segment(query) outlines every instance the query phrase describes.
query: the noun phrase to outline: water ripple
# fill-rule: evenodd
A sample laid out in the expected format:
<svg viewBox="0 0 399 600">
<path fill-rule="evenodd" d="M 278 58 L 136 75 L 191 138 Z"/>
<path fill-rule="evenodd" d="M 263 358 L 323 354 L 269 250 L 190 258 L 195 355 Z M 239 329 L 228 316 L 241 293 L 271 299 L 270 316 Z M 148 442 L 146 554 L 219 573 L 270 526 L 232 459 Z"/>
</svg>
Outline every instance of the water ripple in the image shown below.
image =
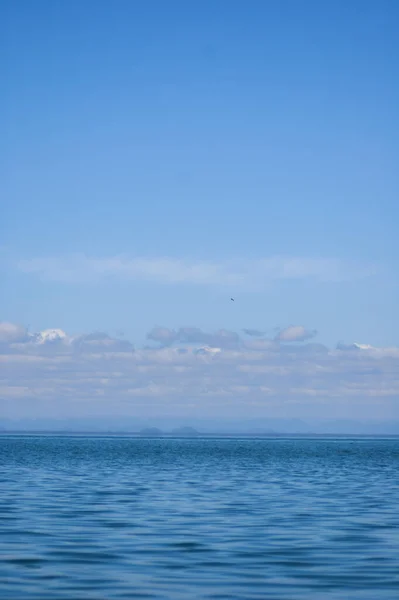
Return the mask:
<svg viewBox="0 0 399 600">
<path fill-rule="evenodd" d="M 399 594 L 399 440 L 211 439 L 138 439 L 126 437 L 88 437 L 26 436 L 0 436 L 1 491 L 0 500 L 0 596 L 12 600 L 148 599 L 277 600 L 396 600 Z"/>
</svg>

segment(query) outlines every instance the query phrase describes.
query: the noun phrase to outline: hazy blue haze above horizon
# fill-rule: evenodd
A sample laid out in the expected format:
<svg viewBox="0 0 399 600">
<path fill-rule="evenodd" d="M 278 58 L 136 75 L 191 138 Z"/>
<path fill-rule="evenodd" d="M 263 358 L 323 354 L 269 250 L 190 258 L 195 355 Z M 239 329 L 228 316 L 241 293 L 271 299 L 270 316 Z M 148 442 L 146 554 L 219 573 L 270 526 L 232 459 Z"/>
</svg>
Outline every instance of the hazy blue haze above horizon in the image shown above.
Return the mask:
<svg viewBox="0 0 399 600">
<path fill-rule="evenodd" d="M 399 245 L 398 238 L 399 78 L 397 73 L 399 8 L 397 1 L 271 1 L 139 2 L 94 0 L 62 2 L 5 0 L 0 7 L 4 48 L 0 60 L 5 92 L 0 98 L 1 213 L 0 218 L 0 349 L 5 367 L 0 393 L 0 405 L 9 417 L 69 416 L 135 412 L 178 411 L 200 417 L 209 411 L 281 417 L 318 415 L 334 418 L 397 418 L 399 389 Z M 28 335 L 52 328 L 66 331 L 65 341 L 37 346 Z M 193 355 L 203 345 L 223 350 L 214 360 Z M 353 342 L 373 346 L 368 350 L 349 350 Z"/>
</svg>

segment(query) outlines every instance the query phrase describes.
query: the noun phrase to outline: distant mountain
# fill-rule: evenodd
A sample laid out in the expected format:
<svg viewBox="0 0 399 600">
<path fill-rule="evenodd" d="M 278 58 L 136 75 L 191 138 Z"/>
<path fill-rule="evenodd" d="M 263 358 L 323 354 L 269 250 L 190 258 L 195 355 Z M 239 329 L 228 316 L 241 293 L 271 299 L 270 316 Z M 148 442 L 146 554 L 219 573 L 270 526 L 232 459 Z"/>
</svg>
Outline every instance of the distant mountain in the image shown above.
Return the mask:
<svg viewBox="0 0 399 600">
<path fill-rule="evenodd" d="M 191 427 L 185 426 L 172 430 L 172 435 L 188 437 L 194 437 L 199 435 L 198 431 Z"/>
<path fill-rule="evenodd" d="M 163 431 L 155 427 L 149 427 L 142 429 L 139 433 L 139 435 L 147 437 L 157 437 L 162 436 L 164 435 Z"/>
<path fill-rule="evenodd" d="M 232 420 L 224 420 L 192 419 L 192 427 L 188 427 L 184 424 L 186 420 L 154 418 L 150 420 L 130 417 L 88 418 L 66 418 L 62 419 L 42 418 L 33 419 L 29 418 L 7 419 L 3 417 L 0 421 L 0 432 L 20 431 L 25 432 L 33 431 L 102 433 L 106 432 L 115 434 L 122 433 L 131 433 L 145 437 L 160 437 L 169 435 L 193 437 L 200 435 L 308 435 L 312 434 L 323 435 L 399 435 L 399 420 L 367 420 L 359 421 L 347 419 L 311 419 L 307 421 L 291 418 L 267 418 Z"/>
</svg>

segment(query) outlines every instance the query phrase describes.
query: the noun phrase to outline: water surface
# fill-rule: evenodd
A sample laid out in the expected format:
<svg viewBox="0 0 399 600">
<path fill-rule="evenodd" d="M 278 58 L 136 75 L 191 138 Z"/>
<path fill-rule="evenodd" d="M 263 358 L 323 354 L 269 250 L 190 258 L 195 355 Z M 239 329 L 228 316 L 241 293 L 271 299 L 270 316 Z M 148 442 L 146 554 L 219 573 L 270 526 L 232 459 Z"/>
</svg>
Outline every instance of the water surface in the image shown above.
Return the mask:
<svg viewBox="0 0 399 600">
<path fill-rule="evenodd" d="M 0 596 L 11 600 L 52 599 L 178 599 L 248 600 L 255 599 L 294 600 L 396 600 L 399 596 L 399 439 L 142 439 L 124 437 L 0 436 Z"/>
</svg>

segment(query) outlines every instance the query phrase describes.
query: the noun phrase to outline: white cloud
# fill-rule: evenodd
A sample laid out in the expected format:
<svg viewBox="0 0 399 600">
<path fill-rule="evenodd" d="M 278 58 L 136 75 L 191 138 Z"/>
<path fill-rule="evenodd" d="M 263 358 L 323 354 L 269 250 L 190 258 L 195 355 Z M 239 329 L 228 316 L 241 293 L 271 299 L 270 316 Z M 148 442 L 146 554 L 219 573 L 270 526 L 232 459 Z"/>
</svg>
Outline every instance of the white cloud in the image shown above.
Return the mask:
<svg viewBox="0 0 399 600">
<path fill-rule="evenodd" d="M 346 344 L 340 343 L 336 346 L 338 351 L 353 353 L 355 355 L 357 354 L 359 357 L 372 356 L 375 358 L 385 358 L 390 357 L 395 358 L 399 358 L 399 347 L 375 347 L 371 345 L 367 344 L 363 344 L 355 342 L 351 344 Z"/>
<path fill-rule="evenodd" d="M 41 344 L 42 336 L 33 333 L 26 342 L 13 342 L 13 336 L 1 346 L 0 361 L 1 375 L 0 413 L 8 417 L 40 416 L 125 415 L 157 415 L 236 416 L 243 418 L 262 416 L 332 416 L 365 415 L 377 417 L 399 415 L 399 348 L 329 349 L 319 344 L 286 345 L 270 340 L 242 340 L 233 332 L 204 333 L 196 328 L 182 328 L 173 333 L 174 343 L 155 348 L 134 349 L 130 342 L 112 338 L 100 332 L 74 337 L 62 336 L 58 344 L 51 340 Z M 216 339 L 220 342 L 231 340 L 217 347 L 202 342 Z M 161 342 L 170 330 L 159 328 Z M 299 331 L 289 339 L 301 337 Z"/>
<path fill-rule="evenodd" d="M 0 322 L 0 343 L 17 342 L 23 340 L 27 337 L 27 329 L 19 325 L 7 322 Z"/>
<path fill-rule="evenodd" d="M 69 255 L 71 256 L 36 258 L 19 260 L 16 265 L 20 271 L 36 275 L 42 279 L 67 283 L 92 283 L 108 278 L 124 280 L 149 281 L 166 284 L 181 284 L 243 286 L 263 285 L 276 280 L 314 279 L 324 282 L 334 282 L 366 277 L 376 273 L 376 265 L 349 264 L 337 259 L 275 256 L 251 260 L 209 261 L 202 260 L 186 260 L 168 257 L 129 257 L 119 256 L 107 258 L 94 258 L 83 255 Z"/>
<path fill-rule="evenodd" d="M 313 338 L 317 333 L 316 329 L 311 331 L 306 329 L 302 326 L 290 326 L 281 330 L 275 337 L 275 341 L 286 342 L 301 342 Z"/>
<path fill-rule="evenodd" d="M 242 330 L 245 334 L 251 337 L 263 337 L 265 334 L 265 332 L 261 331 L 261 330 L 249 328 L 246 328 Z"/>
</svg>

